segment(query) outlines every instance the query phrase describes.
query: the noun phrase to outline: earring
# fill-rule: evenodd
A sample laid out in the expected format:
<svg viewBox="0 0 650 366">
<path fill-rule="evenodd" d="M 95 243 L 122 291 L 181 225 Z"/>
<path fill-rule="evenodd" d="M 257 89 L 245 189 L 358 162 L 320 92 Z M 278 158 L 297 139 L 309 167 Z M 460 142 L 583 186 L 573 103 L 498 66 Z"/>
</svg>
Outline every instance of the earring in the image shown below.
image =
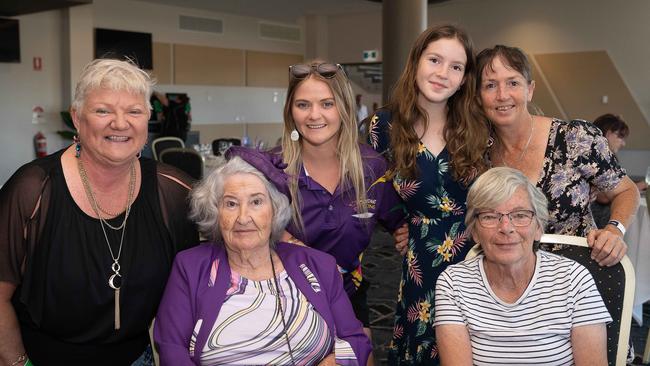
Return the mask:
<svg viewBox="0 0 650 366">
<path fill-rule="evenodd" d="M 81 145 L 80 140 L 78 135 L 76 135 L 73 137 L 73 141 L 75 144 L 75 157 L 78 158 L 80 157 L 81 147 Z"/>
<path fill-rule="evenodd" d="M 290 139 L 295 142 L 299 140 L 300 136 L 297 130 L 295 128 L 291 131 L 290 135 Z"/>
</svg>

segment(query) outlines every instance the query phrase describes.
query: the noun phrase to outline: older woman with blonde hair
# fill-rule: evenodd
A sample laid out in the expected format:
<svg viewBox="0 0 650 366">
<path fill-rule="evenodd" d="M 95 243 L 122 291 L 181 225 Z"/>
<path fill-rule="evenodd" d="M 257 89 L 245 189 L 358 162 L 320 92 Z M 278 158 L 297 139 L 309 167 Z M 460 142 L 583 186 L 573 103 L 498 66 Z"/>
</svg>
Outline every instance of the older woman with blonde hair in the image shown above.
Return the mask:
<svg viewBox="0 0 650 366">
<path fill-rule="evenodd" d="M 441 275 L 436 285 L 435 326 L 439 351 L 442 365 L 533 364 L 556 365 L 607 365 L 606 323 L 612 320 L 590 273 L 585 267 L 572 260 L 538 249 L 538 243 L 549 219 L 546 197 L 520 171 L 505 167 L 491 168 L 474 182 L 468 193 L 466 223 L 468 232 L 483 251 L 478 256 L 447 268 Z"/>
<path fill-rule="evenodd" d="M 208 176 L 192 193 L 192 216 L 209 242 L 183 252 L 177 256 L 158 313 L 154 332 L 162 363 L 170 365 L 317 365 L 365 365 L 371 346 L 352 310 L 333 257 L 311 248 L 284 243 L 279 240 L 291 216 L 288 198 L 280 192 L 288 193 L 286 175 L 260 152 L 233 146 L 226 154 L 227 162 Z"/>
<path fill-rule="evenodd" d="M 191 182 L 186 175 L 170 167 L 139 157 L 146 140 L 150 106 L 149 101 L 153 81 L 146 72 L 127 61 L 100 59 L 85 65 L 76 88 L 71 113 L 78 134 L 74 144 L 51 155 L 26 164 L 15 173 L 0 192 L 0 364 L 22 365 L 26 362 L 42 365 L 151 365 L 148 332 L 176 252 L 197 242 L 196 228 L 187 218 L 187 197 Z"/>
</svg>

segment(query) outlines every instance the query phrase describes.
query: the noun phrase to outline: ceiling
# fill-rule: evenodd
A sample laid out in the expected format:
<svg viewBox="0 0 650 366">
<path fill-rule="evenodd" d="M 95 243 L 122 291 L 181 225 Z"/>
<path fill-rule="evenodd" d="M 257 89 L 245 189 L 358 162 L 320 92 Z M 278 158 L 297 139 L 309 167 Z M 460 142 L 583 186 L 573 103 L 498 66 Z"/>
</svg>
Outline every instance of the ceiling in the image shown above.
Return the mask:
<svg viewBox="0 0 650 366">
<path fill-rule="evenodd" d="M 92 0 L 30 0 L 14 1 L 4 0 L 0 2 L 0 16 L 14 16 L 45 11 L 69 7 L 79 5 L 92 3 Z"/>
<path fill-rule="evenodd" d="M 287 22 L 294 22 L 300 17 L 306 15 L 330 15 L 352 13 L 363 13 L 381 10 L 382 4 L 365 0 L 247 0 L 136 0 L 138 1 L 196 9 L 254 17 Z"/>
<path fill-rule="evenodd" d="M 309 15 L 335 15 L 372 12 L 381 10 L 381 0 L 249 0 L 134 0 L 144 2 L 179 7 L 240 15 L 292 23 L 302 16 Z M 14 16 L 92 3 L 94 0 L 25 0 L 17 1 L 1 0 L 0 5 L 0 16 Z M 428 0 L 429 5 L 452 0 Z"/>
</svg>

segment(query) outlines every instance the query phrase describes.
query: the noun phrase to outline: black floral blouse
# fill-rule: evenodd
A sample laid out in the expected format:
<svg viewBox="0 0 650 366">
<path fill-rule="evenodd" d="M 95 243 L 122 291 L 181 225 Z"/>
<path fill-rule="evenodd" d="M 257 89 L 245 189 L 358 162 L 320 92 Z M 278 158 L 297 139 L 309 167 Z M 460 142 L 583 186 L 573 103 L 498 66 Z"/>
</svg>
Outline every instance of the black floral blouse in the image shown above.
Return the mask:
<svg viewBox="0 0 650 366">
<path fill-rule="evenodd" d="M 586 236 L 588 232 L 596 227 L 590 208 L 590 202 L 596 192 L 601 191 L 605 192 L 616 188 L 626 174 L 625 170 L 620 166 L 614 154 L 610 151 L 607 141 L 596 126 L 584 120 L 573 120 L 568 122 L 557 119 L 552 119 L 547 146 L 545 153 L 542 172 L 536 186 L 542 190 L 549 202 L 549 221 L 546 233 L 582 236 Z"/>
</svg>

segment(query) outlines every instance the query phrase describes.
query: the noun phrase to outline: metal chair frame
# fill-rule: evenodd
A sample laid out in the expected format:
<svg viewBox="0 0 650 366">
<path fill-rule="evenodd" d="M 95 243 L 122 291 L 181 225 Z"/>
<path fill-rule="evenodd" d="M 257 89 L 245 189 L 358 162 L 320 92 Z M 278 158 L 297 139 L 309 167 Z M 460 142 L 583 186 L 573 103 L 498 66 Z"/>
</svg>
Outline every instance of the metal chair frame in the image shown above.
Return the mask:
<svg viewBox="0 0 650 366">
<path fill-rule="evenodd" d="M 152 156 L 153 154 L 154 160 L 160 160 L 161 151 L 160 153 L 157 148 L 157 147 L 160 142 L 170 141 L 174 141 L 179 143 L 180 146 L 176 146 L 181 148 L 185 148 L 185 144 L 183 140 L 177 137 L 171 136 L 166 136 L 162 137 L 159 137 L 153 140 L 151 144 Z"/>
</svg>

